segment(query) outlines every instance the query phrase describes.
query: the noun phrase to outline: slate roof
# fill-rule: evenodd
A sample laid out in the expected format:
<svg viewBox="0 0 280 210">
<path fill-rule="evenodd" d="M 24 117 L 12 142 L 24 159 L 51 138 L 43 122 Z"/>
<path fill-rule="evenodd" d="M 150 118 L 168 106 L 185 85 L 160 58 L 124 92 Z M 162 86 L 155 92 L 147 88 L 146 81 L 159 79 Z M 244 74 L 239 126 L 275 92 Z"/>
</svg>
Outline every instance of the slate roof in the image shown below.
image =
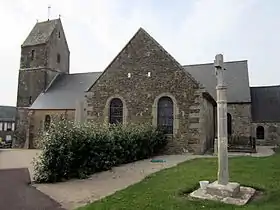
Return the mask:
<svg viewBox="0 0 280 210">
<path fill-rule="evenodd" d="M 16 117 L 16 107 L 10 106 L 0 106 L 0 121 L 14 121 Z"/>
<path fill-rule="evenodd" d="M 225 62 L 225 66 L 226 70 L 225 73 L 225 79 L 228 86 L 227 98 L 228 102 L 250 102 L 251 100 L 249 84 L 248 70 L 247 61 L 245 60 L 243 61 L 239 61 Z M 216 80 L 214 64 L 212 63 L 206 63 L 208 64 L 187 65 L 183 66 L 186 71 L 190 73 L 193 77 L 201 83 L 212 96 L 216 101 Z"/>
<path fill-rule="evenodd" d="M 35 25 L 24 42 L 23 41 L 22 47 L 35 45 L 47 43 L 52 33 L 55 28 L 56 24 L 61 20 L 59 19 L 55 19 L 53 20 L 52 20 L 41 22 L 36 23 Z"/>
<path fill-rule="evenodd" d="M 89 73 L 67 74 L 62 74 L 55 78 L 51 85 L 45 92 L 40 94 L 34 102 L 30 108 L 33 109 L 75 109 L 77 100 L 81 100 L 84 98 L 85 92 L 95 81 L 101 74 L 101 72 L 93 72 Z"/>
<path fill-rule="evenodd" d="M 252 87 L 250 88 L 251 92 L 252 102 L 252 118 L 253 122 L 280 122 L 280 86 L 262 86 L 260 87 Z"/>
</svg>

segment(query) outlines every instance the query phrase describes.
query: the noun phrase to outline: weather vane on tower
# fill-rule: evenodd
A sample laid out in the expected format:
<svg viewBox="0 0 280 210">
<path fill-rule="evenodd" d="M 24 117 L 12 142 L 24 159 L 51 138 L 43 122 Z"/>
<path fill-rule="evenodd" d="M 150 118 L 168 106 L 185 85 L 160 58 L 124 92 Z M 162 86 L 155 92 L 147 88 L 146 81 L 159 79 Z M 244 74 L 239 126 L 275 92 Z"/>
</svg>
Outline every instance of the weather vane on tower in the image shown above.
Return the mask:
<svg viewBox="0 0 280 210">
<path fill-rule="evenodd" d="M 51 6 L 49 4 L 48 9 L 48 22 L 50 18 L 50 12 Z"/>
</svg>

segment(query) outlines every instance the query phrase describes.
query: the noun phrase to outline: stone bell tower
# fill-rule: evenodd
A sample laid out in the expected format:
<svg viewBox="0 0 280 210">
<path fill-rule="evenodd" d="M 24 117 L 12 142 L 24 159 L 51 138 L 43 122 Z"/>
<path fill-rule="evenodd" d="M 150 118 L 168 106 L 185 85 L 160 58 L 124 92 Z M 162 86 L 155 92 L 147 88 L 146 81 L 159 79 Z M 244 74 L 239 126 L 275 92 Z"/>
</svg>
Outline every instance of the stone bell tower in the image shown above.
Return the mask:
<svg viewBox="0 0 280 210">
<path fill-rule="evenodd" d="M 22 130 L 22 132 L 28 132 L 28 113 L 33 103 L 39 95 L 45 91 L 53 80 L 60 74 L 69 74 L 69 67 L 70 53 L 60 17 L 59 19 L 48 20 L 43 22 L 37 22 L 21 46 L 21 53 L 19 74 L 18 79 L 17 102 L 17 124 L 16 129 L 17 131 Z M 26 138 L 25 134 L 21 133 L 22 138 Z"/>
</svg>

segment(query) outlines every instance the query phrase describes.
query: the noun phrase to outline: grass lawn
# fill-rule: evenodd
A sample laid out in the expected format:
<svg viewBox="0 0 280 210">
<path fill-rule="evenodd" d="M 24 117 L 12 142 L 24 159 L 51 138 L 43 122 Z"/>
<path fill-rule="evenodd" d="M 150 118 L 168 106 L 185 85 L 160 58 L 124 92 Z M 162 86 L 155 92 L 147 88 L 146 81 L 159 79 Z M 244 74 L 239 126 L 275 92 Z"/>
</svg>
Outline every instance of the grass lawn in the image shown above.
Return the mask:
<svg viewBox="0 0 280 210">
<path fill-rule="evenodd" d="M 230 170 L 230 179 L 247 186 L 251 186 L 264 191 L 263 196 L 259 199 L 255 200 L 244 206 L 240 207 L 218 203 L 213 201 L 190 200 L 185 196 L 183 196 L 183 192 L 189 192 L 198 187 L 198 182 L 203 179 L 215 181 L 217 172 L 217 158 L 203 159 L 197 159 L 180 164 L 175 167 L 158 172 L 148 177 L 139 183 L 129 187 L 103 199 L 78 209 L 81 210 L 135 210 L 139 209 L 144 210 L 194 210 L 206 209 L 204 210 L 215 209 L 225 210 L 234 209 L 280 210 L 280 155 L 279 153 L 272 156 L 260 158 L 242 157 L 231 158 L 229 162 Z"/>
</svg>

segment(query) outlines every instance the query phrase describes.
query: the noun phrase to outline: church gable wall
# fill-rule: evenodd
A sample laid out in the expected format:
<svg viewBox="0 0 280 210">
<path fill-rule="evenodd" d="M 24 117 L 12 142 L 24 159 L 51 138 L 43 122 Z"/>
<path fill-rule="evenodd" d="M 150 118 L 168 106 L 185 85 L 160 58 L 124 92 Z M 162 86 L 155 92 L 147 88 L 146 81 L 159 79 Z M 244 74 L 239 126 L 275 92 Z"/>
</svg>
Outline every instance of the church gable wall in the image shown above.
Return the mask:
<svg viewBox="0 0 280 210">
<path fill-rule="evenodd" d="M 122 99 L 124 106 L 124 123 L 134 123 L 139 124 L 148 122 L 152 124 L 156 123 L 156 100 L 161 96 L 166 96 L 172 99 L 174 107 L 174 122 L 173 137 L 171 138 L 169 147 L 174 152 L 183 152 L 183 148 L 187 145 L 190 136 L 189 127 L 189 118 L 188 118 L 190 106 L 194 103 L 195 96 L 194 95 L 195 91 L 198 87 L 198 83 L 192 79 L 189 75 L 185 73 L 175 60 L 169 55 L 152 39 L 144 32 L 140 30 L 103 73 L 94 85 L 92 86 L 87 94 L 87 120 L 99 123 L 108 123 L 109 109 L 110 100 L 115 97 Z"/>
</svg>

